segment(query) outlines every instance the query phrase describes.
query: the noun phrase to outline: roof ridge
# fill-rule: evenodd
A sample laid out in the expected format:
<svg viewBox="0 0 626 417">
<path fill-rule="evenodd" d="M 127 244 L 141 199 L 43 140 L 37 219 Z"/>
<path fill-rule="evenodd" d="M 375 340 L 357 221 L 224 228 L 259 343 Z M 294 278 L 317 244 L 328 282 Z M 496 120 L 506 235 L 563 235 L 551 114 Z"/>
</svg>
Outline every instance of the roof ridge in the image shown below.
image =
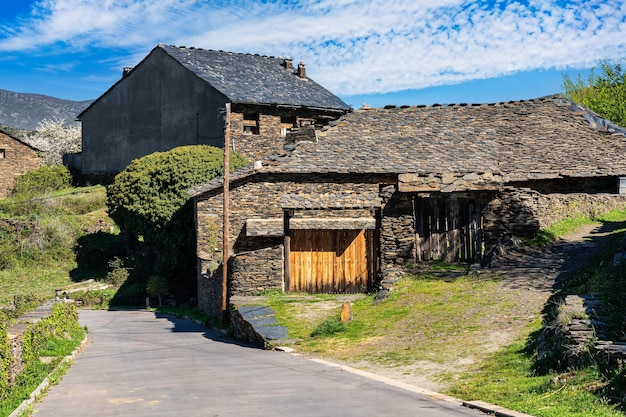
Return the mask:
<svg viewBox="0 0 626 417">
<path fill-rule="evenodd" d="M 369 105 L 365 105 L 358 110 L 388 110 L 399 109 L 422 108 L 451 108 L 474 107 L 491 107 L 521 104 L 536 104 L 553 100 L 557 97 L 549 96 L 546 97 L 542 97 L 530 99 L 524 99 L 504 101 L 483 103 L 441 103 L 408 105 L 401 105 L 389 104 L 382 107 L 370 107 Z"/>
<path fill-rule="evenodd" d="M 173 45 L 175 44 L 166 45 L 160 42 L 157 46 L 163 48 L 168 47 L 177 49 L 182 50 L 191 50 L 212 52 L 221 53 L 230 55 L 234 55 L 253 56 L 271 59 L 283 59 L 283 57 L 279 55 L 278 56 L 247 52 L 243 52 L 229 51 L 225 50 L 190 46 L 190 47 L 183 45 Z M 290 56 L 285 56 L 284 59 L 290 59 Z"/>
</svg>

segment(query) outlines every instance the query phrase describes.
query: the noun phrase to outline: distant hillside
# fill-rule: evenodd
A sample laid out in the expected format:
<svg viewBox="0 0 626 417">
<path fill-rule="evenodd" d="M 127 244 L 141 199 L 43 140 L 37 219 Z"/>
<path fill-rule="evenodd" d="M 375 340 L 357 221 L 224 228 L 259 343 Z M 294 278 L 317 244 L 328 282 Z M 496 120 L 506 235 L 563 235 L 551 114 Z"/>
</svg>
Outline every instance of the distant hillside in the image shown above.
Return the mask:
<svg viewBox="0 0 626 417">
<path fill-rule="evenodd" d="M 78 124 L 75 120 L 77 115 L 80 113 L 93 102 L 93 100 L 79 101 L 65 100 L 43 95 L 24 93 L 18 93 L 0 89 L 0 124 L 9 126 L 20 129 L 32 130 L 36 129 L 40 121 L 45 119 L 54 120 L 64 120 L 66 125 Z"/>
</svg>

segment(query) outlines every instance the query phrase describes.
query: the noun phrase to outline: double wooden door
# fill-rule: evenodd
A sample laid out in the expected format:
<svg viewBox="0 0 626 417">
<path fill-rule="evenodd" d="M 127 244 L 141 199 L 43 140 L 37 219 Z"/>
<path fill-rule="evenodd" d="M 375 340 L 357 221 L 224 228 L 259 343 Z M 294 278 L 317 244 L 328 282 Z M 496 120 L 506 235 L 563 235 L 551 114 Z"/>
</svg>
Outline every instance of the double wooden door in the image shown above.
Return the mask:
<svg viewBox="0 0 626 417">
<path fill-rule="evenodd" d="M 353 293 L 366 292 L 370 286 L 374 271 L 373 240 L 373 230 L 290 230 L 290 259 L 289 290 L 296 292 L 319 293 Z"/>
</svg>

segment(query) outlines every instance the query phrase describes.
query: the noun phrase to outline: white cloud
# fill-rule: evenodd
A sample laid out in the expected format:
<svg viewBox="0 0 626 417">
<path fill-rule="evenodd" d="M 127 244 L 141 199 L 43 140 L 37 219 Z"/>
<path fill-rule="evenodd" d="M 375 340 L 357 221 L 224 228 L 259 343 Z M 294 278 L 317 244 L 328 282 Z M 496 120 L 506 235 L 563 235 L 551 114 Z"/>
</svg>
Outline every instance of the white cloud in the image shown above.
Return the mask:
<svg viewBox="0 0 626 417">
<path fill-rule="evenodd" d="M 93 46 L 128 50 L 128 56 L 138 60 L 159 42 L 216 49 L 288 56 L 305 62 L 310 76 L 336 93 L 344 95 L 398 91 L 497 76 L 525 70 L 590 66 L 602 59 L 617 59 L 626 56 L 626 4 L 620 0 L 553 1 L 541 0 L 494 2 L 492 7 L 485 6 L 486 2 L 455 0 L 281 0 L 268 1 L 238 0 L 229 2 L 217 0 L 39 0 L 28 20 L 21 20 L 11 27 L 0 27 L 0 50 L 6 52 L 57 45 L 80 49 Z"/>
</svg>

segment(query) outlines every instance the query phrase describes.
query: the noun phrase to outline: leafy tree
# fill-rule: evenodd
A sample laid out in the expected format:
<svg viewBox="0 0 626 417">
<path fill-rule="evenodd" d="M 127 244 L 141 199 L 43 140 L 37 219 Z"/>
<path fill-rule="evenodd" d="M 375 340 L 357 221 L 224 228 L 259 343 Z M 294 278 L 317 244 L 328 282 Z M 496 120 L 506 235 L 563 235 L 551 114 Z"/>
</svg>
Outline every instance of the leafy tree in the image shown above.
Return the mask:
<svg viewBox="0 0 626 417">
<path fill-rule="evenodd" d="M 162 297 L 168 293 L 168 285 L 167 278 L 161 275 L 152 275 L 148 280 L 146 288 L 149 296 L 154 296 L 158 297 L 159 307 L 163 306 L 162 305 Z"/>
<path fill-rule="evenodd" d="M 600 62 L 600 74 L 596 68 L 593 68 L 587 80 L 584 80 L 580 75 L 573 81 L 566 73 L 564 76 L 563 86 L 565 96 L 575 102 L 583 105 L 607 119 L 621 126 L 626 127 L 626 70 L 622 65 L 622 61 L 612 64 L 607 61 Z"/>
<path fill-rule="evenodd" d="M 127 168 L 116 176 L 114 181 L 107 189 L 107 204 L 110 216 L 133 243 L 139 236 L 157 257 L 157 270 L 162 273 L 168 273 L 182 264 L 190 261 L 189 256 L 194 254 L 195 236 L 193 209 L 187 191 L 191 187 L 223 174 L 223 149 L 203 145 L 179 147 L 167 152 L 158 152 L 133 161 Z M 234 152 L 230 157 L 231 171 L 246 165 L 247 160 Z"/>
</svg>

